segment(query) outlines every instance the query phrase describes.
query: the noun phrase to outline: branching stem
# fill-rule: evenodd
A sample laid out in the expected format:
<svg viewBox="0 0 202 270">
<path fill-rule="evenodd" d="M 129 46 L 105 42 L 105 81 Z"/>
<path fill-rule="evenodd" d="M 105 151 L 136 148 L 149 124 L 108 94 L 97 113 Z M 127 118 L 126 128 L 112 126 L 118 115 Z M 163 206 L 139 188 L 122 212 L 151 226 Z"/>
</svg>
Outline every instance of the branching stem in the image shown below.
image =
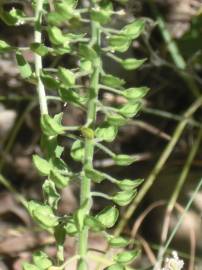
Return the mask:
<svg viewBox="0 0 202 270">
<path fill-rule="evenodd" d="M 96 118 L 96 111 L 98 96 L 99 86 L 100 66 L 95 64 L 93 73 L 90 82 L 90 96 L 88 104 L 87 113 L 87 117 L 86 122 L 91 129 L 94 129 Z M 84 227 L 82 231 L 80 232 L 79 237 L 79 248 L 78 252 L 80 256 L 79 264 L 77 269 L 82 270 L 87 270 L 88 268 L 86 262 L 85 262 L 88 249 L 88 228 Z M 91 200 L 91 179 L 86 176 L 84 171 L 83 173 L 82 182 L 81 181 L 80 202 L 81 206 L 86 200 Z M 84 169 L 86 168 L 93 167 L 94 144 L 93 140 L 86 138 L 85 141 L 85 146 Z M 92 37 L 90 45 L 93 46 L 99 47 L 100 43 L 100 31 L 99 26 L 96 22 L 92 21 L 91 23 Z M 90 210 L 88 208 L 86 215 Z"/>
</svg>

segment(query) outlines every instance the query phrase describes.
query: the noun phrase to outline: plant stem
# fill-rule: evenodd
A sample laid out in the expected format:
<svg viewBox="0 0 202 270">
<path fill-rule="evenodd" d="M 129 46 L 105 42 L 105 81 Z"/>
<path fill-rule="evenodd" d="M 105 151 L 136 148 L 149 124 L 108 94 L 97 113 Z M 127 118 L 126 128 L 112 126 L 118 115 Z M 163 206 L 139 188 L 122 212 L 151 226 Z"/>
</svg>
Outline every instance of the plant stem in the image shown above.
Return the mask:
<svg viewBox="0 0 202 270">
<path fill-rule="evenodd" d="M 111 150 L 100 143 L 96 142 L 95 144 L 97 148 L 98 148 L 107 154 L 111 157 L 113 157 L 111 158 L 115 157 L 115 155 Z"/>
<path fill-rule="evenodd" d="M 94 66 L 94 71 L 91 78 L 90 85 L 90 95 L 88 103 L 87 113 L 87 117 L 86 122 L 91 129 L 94 129 L 96 118 L 96 109 L 98 97 L 99 85 L 100 68 L 99 64 Z M 88 229 L 85 225 L 79 235 L 79 248 L 78 252 L 81 259 L 79 261 L 77 269 L 82 270 L 87 270 L 88 268 L 86 261 L 85 262 L 88 249 Z M 84 171 L 81 183 L 80 200 L 80 206 L 87 200 L 91 201 L 91 179 L 86 176 Z M 84 162 L 83 169 L 91 167 L 92 169 L 93 165 L 94 147 L 94 143 L 92 139 L 85 138 L 85 147 Z M 100 31 L 99 26 L 96 22 L 92 21 L 91 24 L 92 37 L 90 45 L 93 47 L 95 44 L 98 48 L 100 45 Z M 89 213 L 90 209 L 86 209 L 86 215 Z"/>
<path fill-rule="evenodd" d="M 37 54 L 35 54 L 35 71 L 36 77 L 38 81 L 37 85 L 37 89 L 40 107 L 41 115 L 48 114 L 48 109 L 46 97 L 45 89 L 43 84 L 40 78 L 40 73 L 43 67 L 42 62 L 42 57 Z M 44 0 L 37 0 L 36 3 L 35 18 L 35 22 L 36 20 L 35 26 L 34 41 L 37 43 L 41 44 L 42 42 L 41 24 L 42 22 L 42 15 Z"/>
<path fill-rule="evenodd" d="M 116 94 L 123 96 L 123 92 L 120 90 L 116 89 L 112 87 L 106 86 L 101 84 L 100 87 L 101 88 L 105 90 L 107 90 Z"/>
<path fill-rule="evenodd" d="M 91 191 L 91 196 L 94 197 L 101 197 L 107 200 L 111 200 L 112 198 L 108 195 L 104 193 L 100 192 L 93 191 L 92 193 Z"/>
<path fill-rule="evenodd" d="M 137 208 L 147 192 L 156 180 L 158 175 L 159 174 L 170 155 L 178 141 L 188 122 L 188 118 L 202 105 L 202 97 L 201 97 L 194 102 L 184 114 L 184 120 L 179 123 L 176 128 L 173 134 L 172 138 L 160 156 L 156 164 L 147 179 L 146 179 L 144 184 L 136 197 L 132 203 L 125 212 L 123 217 L 122 218 L 115 231 L 115 235 L 120 235 L 128 221 L 130 219 L 134 212 Z"/>
</svg>

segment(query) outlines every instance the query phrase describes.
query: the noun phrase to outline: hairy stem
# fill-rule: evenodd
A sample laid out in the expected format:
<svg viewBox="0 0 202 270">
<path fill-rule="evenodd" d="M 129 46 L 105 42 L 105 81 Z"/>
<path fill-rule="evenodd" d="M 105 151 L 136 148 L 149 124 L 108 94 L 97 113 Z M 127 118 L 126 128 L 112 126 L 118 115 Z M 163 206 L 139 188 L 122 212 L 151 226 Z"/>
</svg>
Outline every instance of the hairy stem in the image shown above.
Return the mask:
<svg viewBox="0 0 202 270">
<path fill-rule="evenodd" d="M 48 114 L 48 109 L 46 97 L 45 89 L 43 84 L 40 78 L 40 73 L 43 67 L 42 62 L 42 57 L 37 54 L 35 54 L 35 73 L 37 80 L 37 89 L 40 107 L 41 115 Z M 41 24 L 42 22 L 42 12 L 43 8 L 44 0 L 38 0 L 36 1 L 35 18 L 35 26 L 34 41 L 41 44 L 42 42 Z"/>
<path fill-rule="evenodd" d="M 98 97 L 99 85 L 100 66 L 96 65 L 93 72 L 90 83 L 90 96 L 88 104 L 86 124 L 92 129 L 94 129 L 96 118 L 96 106 Z M 80 232 L 79 237 L 79 249 L 78 251 L 81 259 L 80 260 L 77 269 L 82 270 L 86 270 L 88 269 L 87 265 L 85 261 L 88 249 L 88 228 L 84 227 L 82 231 Z M 80 199 L 80 203 L 82 206 L 85 201 L 91 201 L 91 179 L 86 176 L 84 171 L 81 184 Z M 83 169 L 93 167 L 94 143 L 92 139 L 85 138 L 85 151 L 84 164 Z M 100 38 L 100 34 L 99 25 L 95 22 L 92 21 L 91 25 L 92 31 L 92 35 L 91 46 L 95 45 L 99 48 Z M 91 210 L 87 209 L 86 214 Z"/>
</svg>

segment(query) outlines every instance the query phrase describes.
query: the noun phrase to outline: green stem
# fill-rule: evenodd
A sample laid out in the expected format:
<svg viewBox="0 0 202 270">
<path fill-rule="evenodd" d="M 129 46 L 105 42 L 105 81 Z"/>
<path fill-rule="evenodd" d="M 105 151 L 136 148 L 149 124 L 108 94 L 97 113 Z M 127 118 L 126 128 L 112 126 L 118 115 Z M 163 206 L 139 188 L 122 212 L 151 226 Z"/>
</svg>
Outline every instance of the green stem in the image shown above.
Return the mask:
<svg viewBox="0 0 202 270">
<path fill-rule="evenodd" d="M 95 144 L 97 148 L 98 148 L 107 154 L 111 157 L 112 157 L 112 158 L 116 156 L 112 151 L 100 143 L 96 142 Z"/>
<path fill-rule="evenodd" d="M 35 71 L 36 77 L 38 81 L 37 85 L 37 89 L 40 107 L 41 114 L 48 114 L 48 109 L 46 97 L 45 89 L 40 77 L 40 72 L 41 72 L 43 67 L 42 62 L 42 57 L 37 54 L 35 54 Z M 34 41 L 41 44 L 42 42 L 41 24 L 42 22 L 42 15 L 44 0 L 37 0 L 36 2 L 35 19 L 36 22 L 35 26 Z"/>
<path fill-rule="evenodd" d="M 86 124 L 92 129 L 94 129 L 96 118 L 96 110 L 98 97 L 99 85 L 100 68 L 99 64 L 94 66 L 94 71 L 91 78 L 90 85 L 90 97 L 88 102 L 87 115 Z M 88 268 L 86 261 L 86 257 L 88 249 L 88 229 L 85 225 L 79 235 L 79 244 L 78 251 L 80 258 L 77 269 L 82 270 L 87 270 Z M 87 200 L 91 201 L 91 179 L 86 176 L 83 171 L 82 183 L 81 181 L 80 202 L 80 206 Z M 90 139 L 86 138 L 85 141 L 85 146 L 84 163 L 83 168 L 93 168 L 94 145 L 94 141 Z M 92 33 L 92 37 L 90 45 L 92 46 L 96 45 L 96 47 L 100 47 L 100 31 L 99 26 L 96 22 L 92 21 L 91 23 Z M 89 213 L 90 209 L 86 209 L 86 215 Z"/>
<path fill-rule="evenodd" d="M 107 53 L 106 55 L 110 58 L 114 60 L 115 62 L 120 63 L 122 62 L 122 59 L 111 53 Z"/>
<path fill-rule="evenodd" d="M 101 84 L 100 87 L 102 89 L 107 90 L 116 94 L 123 96 L 123 92 L 119 90 L 112 87 L 111 87 L 104 85 Z"/>
<path fill-rule="evenodd" d="M 112 198 L 108 195 L 104 193 L 100 192 L 93 191 L 92 193 L 91 191 L 91 196 L 94 197 L 101 197 L 107 200 L 111 200 Z"/>
<path fill-rule="evenodd" d="M 120 235 L 128 221 L 130 219 L 134 212 L 137 208 L 147 192 L 156 180 L 158 175 L 159 174 L 170 155 L 178 141 L 188 122 L 188 118 L 202 105 L 202 97 L 201 97 L 192 104 L 189 108 L 184 114 L 184 120 L 179 123 L 176 128 L 173 134 L 172 138 L 162 153 L 157 162 L 155 166 L 147 179 L 136 197 L 132 203 L 125 212 L 123 217 L 122 218 L 115 231 L 115 235 Z"/>
</svg>

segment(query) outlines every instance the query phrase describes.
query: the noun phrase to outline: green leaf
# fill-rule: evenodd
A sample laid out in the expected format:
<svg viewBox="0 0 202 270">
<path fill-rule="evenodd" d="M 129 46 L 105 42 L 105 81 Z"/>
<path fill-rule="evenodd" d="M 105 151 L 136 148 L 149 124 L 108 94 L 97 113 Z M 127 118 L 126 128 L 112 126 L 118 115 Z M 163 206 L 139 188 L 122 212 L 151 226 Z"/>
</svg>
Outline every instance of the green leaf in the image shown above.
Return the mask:
<svg viewBox="0 0 202 270">
<path fill-rule="evenodd" d="M 78 140 L 74 142 L 71 149 L 71 156 L 74 160 L 79 161 L 83 161 L 84 159 L 84 144 L 79 140 Z"/>
<path fill-rule="evenodd" d="M 95 218 L 106 228 L 110 228 L 114 226 L 118 218 L 119 214 L 119 213 L 118 209 L 114 206 L 112 207 L 108 207 L 104 208 L 101 212 L 97 214 Z"/>
<path fill-rule="evenodd" d="M 47 16 L 47 20 L 49 25 L 59 26 L 64 22 L 64 18 L 61 16 L 62 15 L 56 12 L 49 12 Z"/>
<path fill-rule="evenodd" d="M 71 71 L 65 68 L 61 67 L 59 67 L 58 70 L 58 76 L 61 81 L 66 85 L 64 86 L 71 87 L 75 85 L 76 77 L 75 79 L 75 74 Z"/>
<path fill-rule="evenodd" d="M 47 158 L 45 159 L 50 159 L 54 154 L 55 156 L 55 152 L 58 146 L 56 145 L 58 144 L 57 139 L 56 137 L 47 137 L 46 135 L 42 134 L 40 144 L 40 146 L 43 152 L 45 157 Z"/>
<path fill-rule="evenodd" d="M 92 168 L 86 168 L 85 171 L 85 175 L 89 178 L 94 182 L 97 183 L 101 183 L 105 178 L 102 173 L 103 172 L 100 172 Z"/>
<path fill-rule="evenodd" d="M 68 54 L 72 52 L 72 49 L 70 45 L 66 43 L 63 45 L 66 47 L 62 47 L 59 45 L 60 46 L 55 46 L 53 47 L 53 51 L 51 51 L 52 55 L 55 56 L 61 55 Z"/>
<path fill-rule="evenodd" d="M 57 145 L 55 149 L 55 156 L 58 158 L 60 158 L 64 150 L 64 147 L 63 147 L 59 145 Z"/>
<path fill-rule="evenodd" d="M 48 54 L 49 50 L 48 47 L 46 47 L 43 43 L 39 43 L 35 42 L 36 43 L 32 43 L 30 47 L 32 51 L 41 56 L 46 56 L 44 55 Z"/>
<path fill-rule="evenodd" d="M 60 84 L 59 80 L 58 80 L 54 77 L 49 74 L 43 72 L 40 76 L 43 83 L 47 89 L 53 90 L 58 89 Z"/>
<path fill-rule="evenodd" d="M 48 259 L 48 255 L 45 253 L 41 251 L 38 251 L 34 253 L 33 256 L 33 261 L 36 266 L 40 269 L 45 270 L 52 266 L 52 263 L 50 259 Z"/>
<path fill-rule="evenodd" d="M 122 252 L 116 255 L 115 260 L 117 262 L 121 264 L 128 264 L 134 261 L 140 254 L 140 250 L 131 250 L 133 251 L 128 251 Z"/>
<path fill-rule="evenodd" d="M 130 46 L 132 41 L 131 40 L 131 39 L 124 35 L 118 34 L 120 35 L 114 35 L 110 36 L 109 41 L 109 46 L 112 51 L 117 51 L 122 53 L 127 51 L 128 50 Z"/>
<path fill-rule="evenodd" d="M 48 136 L 55 136 L 59 135 L 64 134 L 65 130 L 64 132 L 64 127 L 53 118 L 51 117 L 47 114 L 48 115 L 42 115 L 41 118 L 41 126 L 43 133 L 47 135 Z"/>
<path fill-rule="evenodd" d="M 105 74 L 107 75 L 103 75 L 101 78 L 101 83 L 108 86 L 115 88 L 119 88 L 123 86 L 125 83 L 125 81 L 124 80 L 114 76 L 110 74 Z"/>
<path fill-rule="evenodd" d="M 87 199 L 79 209 L 78 208 L 74 215 L 74 217 L 75 223 L 79 232 L 82 231 L 82 230 L 84 226 L 84 221 L 89 208 L 89 202 Z"/>
<path fill-rule="evenodd" d="M 69 20 L 74 17 L 79 16 L 79 14 L 75 9 L 77 5 L 78 1 L 68 0 L 70 1 L 65 0 L 64 1 L 56 2 L 54 4 L 56 12 L 64 19 L 62 20 Z"/>
<path fill-rule="evenodd" d="M 145 24 L 144 20 L 140 19 L 139 20 L 135 20 L 135 21 L 127 25 L 121 30 L 121 34 L 122 34 L 131 39 L 135 39 L 139 37 L 142 32 L 143 32 Z"/>
<path fill-rule="evenodd" d="M 137 100 L 143 98 L 148 93 L 150 89 L 147 87 L 133 87 L 135 88 L 130 88 L 124 91 L 123 92 L 124 97 L 130 100 Z"/>
<path fill-rule="evenodd" d="M 54 228 L 54 236 L 56 241 L 57 251 L 57 260 L 60 261 L 64 261 L 64 244 L 66 236 L 66 232 L 64 228 L 64 224 L 60 224 Z M 51 270 L 51 268 L 50 268 L 46 270 Z"/>
<path fill-rule="evenodd" d="M 141 104 L 137 102 L 138 103 L 134 103 L 130 102 L 132 103 L 128 103 L 119 109 L 119 113 L 126 117 L 131 118 L 135 116 L 140 110 L 141 108 Z"/>
<path fill-rule="evenodd" d="M 129 190 L 129 191 L 136 188 L 144 182 L 144 179 L 139 179 L 133 180 L 126 179 L 119 181 L 117 184 L 120 189 L 127 191 Z"/>
<path fill-rule="evenodd" d="M 112 198 L 113 202 L 119 205 L 120 206 L 125 206 L 129 204 L 134 198 L 136 196 L 137 192 L 136 190 L 129 190 L 131 191 L 127 190 L 129 191 L 121 191 L 115 194 Z"/>
<path fill-rule="evenodd" d="M 43 226 L 46 228 L 51 228 L 55 227 L 58 223 L 58 218 L 54 215 L 53 211 L 50 206 L 45 205 L 37 208 L 33 211 L 33 218 L 37 221 Z"/>
<path fill-rule="evenodd" d="M 78 231 L 77 227 L 73 218 L 70 218 L 64 227 L 65 230 L 67 234 L 71 236 L 75 236 L 78 232 Z"/>
<path fill-rule="evenodd" d="M 28 202 L 28 209 L 33 219 L 37 222 L 44 228 L 47 229 L 55 227 L 58 223 L 58 218 L 54 215 L 53 211 L 50 206 L 41 204 L 33 201 L 29 201 L 31 202 Z"/>
<path fill-rule="evenodd" d="M 102 223 L 98 221 L 95 217 L 91 216 L 87 216 L 85 219 L 85 221 L 84 221 L 86 226 L 88 226 L 92 231 L 97 232 L 103 231 L 105 228 Z"/>
<path fill-rule="evenodd" d="M 94 137 L 94 132 L 91 128 L 85 127 L 81 127 L 80 130 L 83 137 L 87 139 L 92 140 Z"/>
<path fill-rule="evenodd" d="M 81 56 L 85 59 L 90 61 L 93 62 L 98 58 L 98 56 L 95 50 L 88 45 L 82 44 L 80 44 L 79 47 L 79 52 L 80 56 Z"/>
<path fill-rule="evenodd" d="M 116 126 L 109 125 L 109 124 L 105 122 L 106 123 L 104 123 L 99 127 L 95 130 L 95 134 L 96 138 L 109 142 L 112 142 L 115 138 L 118 132 L 118 127 Z"/>
<path fill-rule="evenodd" d="M 23 270 L 39 270 L 41 269 L 36 266 L 32 264 L 25 262 L 23 264 Z"/>
<path fill-rule="evenodd" d="M 14 48 L 15 50 L 15 48 L 11 46 L 6 42 L 2 40 L 0 40 L 0 53 L 4 53 L 12 51 Z"/>
<path fill-rule="evenodd" d="M 64 44 L 68 39 L 64 36 L 62 32 L 58 27 L 54 26 L 50 27 L 48 27 L 48 35 L 50 40 L 53 45 L 64 45 Z"/>
<path fill-rule="evenodd" d="M 112 14 L 113 14 L 113 6 L 111 2 L 104 0 L 106 1 L 101 1 L 99 5 L 95 8 L 91 10 L 91 18 L 92 20 L 97 22 L 101 24 L 105 24 L 109 22 L 110 19 Z"/>
<path fill-rule="evenodd" d="M 70 102 L 75 104 L 76 105 L 82 106 L 85 105 L 86 101 L 86 98 L 85 97 L 80 95 L 77 93 L 72 89 L 67 89 L 63 87 L 60 87 L 59 92 L 60 97 L 61 97 L 64 102 Z"/>
<path fill-rule="evenodd" d="M 53 170 L 55 170 L 63 172 L 68 173 L 68 168 L 66 164 L 61 158 L 58 158 L 55 156 L 50 159 L 50 163 L 52 164 Z"/>
<path fill-rule="evenodd" d="M 132 157 L 128 155 L 120 154 L 121 155 L 117 155 L 113 157 L 114 162 L 115 160 L 116 165 L 123 166 L 128 166 L 135 162 L 136 160 L 136 158 L 134 157 Z"/>
<path fill-rule="evenodd" d="M 54 234 L 56 241 L 56 242 L 58 246 L 63 245 L 65 240 L 66 232 L 64 228 L 64 224 L 60 224 L 54 228 Z"/>
<path fill-rule="evenodd" d="M 106 270 L 125 270 L 125 267 L 120 264 L 114 264 L 110 266 L 105 269 Z"/>
<path fill-rule="evenodd" d="M 16 51 L 16 58 L 20 73 L 22 77 L 23 78 L 25 79 L 31 76 L 32 75 L 32 71 L 31 67 L 27 61 L 25 59 L 22 54 L 18 51 L 17 53 Z"/>
<path fill-rule="evenodd" d="M 111 114 L 107 116 L 107 120 L 106 121 L 111 125 L 118 126 L 116 127 L 122 126 L 127 122 L 127 118 L 126 120 L 123 116 L 116 114 Z"/>
<path fill-rule="evenodd" d="M 62 189 L 68 186 L 70 179 L 68 176 L 64 176 L 60 174 L 60 173 L 55 170 L 51 170 L 49 175 L 49 179 L 53 181 L 55 184 L 57 188 Z"/>
<path fill-rule="evenodd" d="M 37 155 L 33 155 L 33 161 L 34 165 L 38 171 L 41 175 L 45 176 L 49 175 L 50 171 L 52 168 L 51 164 L 46 160 Z"/>
<path fill-rule="evenodd" d="M 0 9 L 0 18 L 8 25 L 19 25 L 25 20 L 23 20 L 25 16 L 25 15 L 21 10 L 13 8 L 8 12 L 4 11 L 2 7 Z"/>
<path fill-rule="evenodd" d="M 90 74 L 93 72 L 93 68 L 92 63 L 91 61 L 85 59 L 81 59 L 80 62 L 80 66 L 81 70 L 86 72 Z"/>
<path fill-rule="evenodd" d="M 123 60 L 122 59 L 121 64 L 124 68 L 124 69 L 129 70 L 134 70 L 140 67 L 146 60 L 147 59 L 142 59 L 140 60 L 132 58 L 127 59 Z"/>
<path fill-rule="evenodd" d="M 122 248 L 127 246 L 130 242 L 129 240 L 122 237 L 109 237 L 108 239 L 108 243 L 111 247 L 118 248 Z"/>
<path fill-rule="evenodd" d="M 42 186 L 43 192 L 45 199 L 48 204 L 52 208 L 56 210 L 58 205 L 58 203 L 60 199 L 60 195 L 57 191 L 55 187 L 55 186 L 54 182 L 49 180 L 45 180 L 44 184 Z"/>
</svg>

